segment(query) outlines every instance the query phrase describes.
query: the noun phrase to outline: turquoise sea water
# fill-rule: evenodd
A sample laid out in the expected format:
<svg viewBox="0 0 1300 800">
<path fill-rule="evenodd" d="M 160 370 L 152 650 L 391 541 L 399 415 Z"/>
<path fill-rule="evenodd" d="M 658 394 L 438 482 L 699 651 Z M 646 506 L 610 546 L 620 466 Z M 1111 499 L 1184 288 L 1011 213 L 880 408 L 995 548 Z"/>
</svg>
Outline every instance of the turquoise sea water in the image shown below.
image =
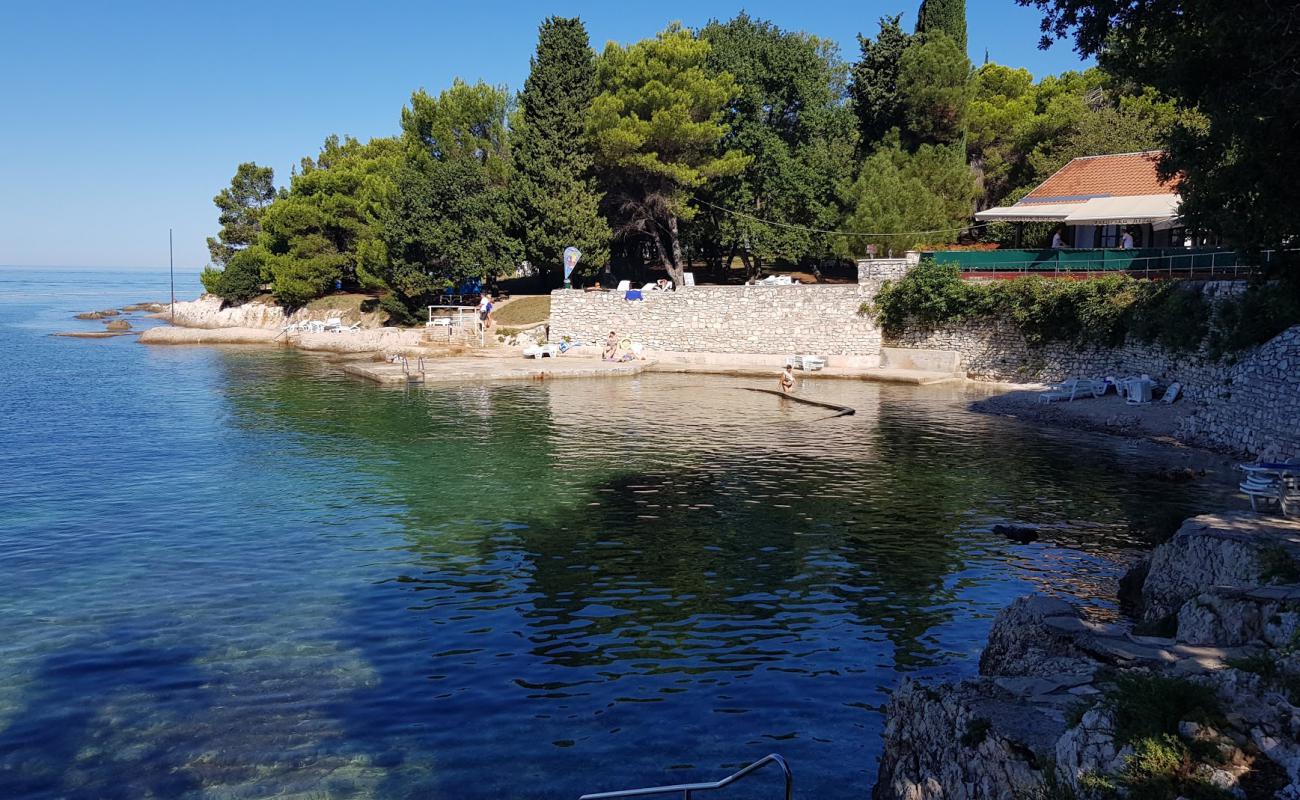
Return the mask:
<svg viewBox="0 0 1300 800">
<path fill-rule="evenodd" d="M 274 349 L 144 347 L 129 338 L 82 340 L 49 337 L 54 331 L 102 327 L 69 319 L 74 312 L 166 297 L 166 274 L 0 270 L 0 798 L 431 798 L 576 797 L 584 792 L 722 777 L 729 769 L 776 750 L 792 761 L 800 798 L 862 798 L 873 783 L 886 693 L 904 674 L 970 675 L 994 613 L 1017 595 L 1036 590 L 1061 594 L 1108 615 L 1113 579 L 1133 549 L 1219 499 L 1206 482 L 1179 487 L 1142 479 L 1146 464 L 1131 444 L 1036 430 L 966 410 L 969 392 L 824 381 L 804 387 L 810 395 L 858 407 L 858 416 L 838 419 L 745 391 L 737 379 L 652 374 L 638 379 L 392 390 L 343 377 L 321 358 Z M 1004 519 L 1051 526 L 1039 543 L 1019 546 L 989 532 Z M 773 796 L 775 775 L 729 796 Z M 198 283 L 187 274 L 179 287 L 191 297 Z"/>
</svg>

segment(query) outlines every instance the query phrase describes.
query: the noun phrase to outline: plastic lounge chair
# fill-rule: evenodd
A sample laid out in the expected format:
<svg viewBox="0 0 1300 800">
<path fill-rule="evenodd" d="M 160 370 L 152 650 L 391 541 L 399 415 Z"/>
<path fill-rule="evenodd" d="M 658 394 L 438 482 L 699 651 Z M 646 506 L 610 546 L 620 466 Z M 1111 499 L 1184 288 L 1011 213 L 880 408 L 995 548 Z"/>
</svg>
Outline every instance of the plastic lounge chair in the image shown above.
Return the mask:
<svg viewBox="0 0 1300 800">
<path fill-rule="evenodd" d="M 525 348 L 522 353 L 524 357 L 540 359 L 547 357 L 557 357 L 561 351 L 560 345 L 552 344 L 546 344 L 544 345 L 535 345 Z"/>
<path fill-rule="evenodd" d="M 617 285 L 615 291 L 621 292 L 625 292 L 631 289 L 631 280 L 621 280 Z"/>
<path fill-rule="evenodd" d="M 1181 392 L 1181 383 L 1175 382 L 1169 385 L 1162 398 L 1162 402 L 1168 404 L 1172 404 L 1179 396 Z"/>
<path fill-rule="evenodd" d="M 1101 397 L 1105 391 L 1105 383 L 1101 381 L 1096 381 L 1085 379 L 1070 379 L 1062 383 L 1051 387 L 1046 391 L 1039 394 L 1038 403 L 1050 403 L 1060 399 L 1070 402 L 1079 397 L 1090 394 L 1094 397 Z"/>
<path fill-rule="evenodd" d="M 1283 485 L 1281 479 L 1272 475 L 1262 475 L 1248 472 L 1246 478 L 1239 486 L 1239 490 L 1249 498 L 1252 510 L 1258 512 L 1258 501 L 1265 500 L 1282 505 Z"/>
</svg>

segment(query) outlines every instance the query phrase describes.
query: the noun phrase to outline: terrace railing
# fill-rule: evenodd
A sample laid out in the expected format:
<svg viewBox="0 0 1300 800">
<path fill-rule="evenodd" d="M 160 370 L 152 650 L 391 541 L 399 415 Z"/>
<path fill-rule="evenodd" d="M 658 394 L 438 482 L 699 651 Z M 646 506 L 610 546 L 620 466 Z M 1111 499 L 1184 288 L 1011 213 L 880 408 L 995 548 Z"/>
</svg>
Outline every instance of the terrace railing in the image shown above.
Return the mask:
<svg viewBox="0 0 1300 800">
<path fill-rule="evenodd" d="M 1259 257 L 1249 257 L 1237 251 L 1227 249 L 1146 248 L 1142 249 L 1064 249 L 965 251 L 939 251 L 922 253 L 922 258 L 940 264 L 954 264 L 964 273 L 1059 276 L 1123 273 L 1148 278 L 1172 277 L 1227 278 L 1245 277 L 1258 270 L 1272 253 L 1266 253 Z"/>
<path fill-rule="evenodd" d="M 754 773 L 768 764 L 777 764 L 784 775 L 784 800 L 792 800 L 793 792 L 793 779 L 791 769 L 783 757 L 777 754 L 771 754 L 716 782 L 671 785 L 598 793 L 583 795 L 579 800 L 620 800 L 628 798 L 675 794 L 681 794 L 684 800 L 692 800 L 695 793 L 722 789 Z"/>
</svg>

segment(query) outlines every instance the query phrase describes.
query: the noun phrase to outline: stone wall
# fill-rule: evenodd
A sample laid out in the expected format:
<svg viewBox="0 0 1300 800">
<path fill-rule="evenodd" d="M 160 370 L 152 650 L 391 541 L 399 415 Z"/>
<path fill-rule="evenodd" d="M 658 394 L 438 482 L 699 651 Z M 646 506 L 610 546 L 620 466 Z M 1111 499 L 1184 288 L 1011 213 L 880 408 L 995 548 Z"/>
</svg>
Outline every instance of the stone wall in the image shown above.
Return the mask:
<svg viewBox="0 0 1300 800">
<path fill-rule="evenodd" d="M 1263 453 L 1278 457 L 1300 457 L 1300 325 L 1291 328 L 1229 367 L 1220 368 L 1223 383 L 1204 394 L 1204 401 L 1196 413 L 1183 419 L 1178 436 L 1189 441 L 1253 453 Z"/>
<path fill-rule="evenodd" d="M 833 356 L 878 357 L 882 334 L 871 319 L 859 313 L 860 306 L 874 297 L 879 282 L 845 286 L 809 285 L 778 286 L 694 287 L 672 292 L 646 292 L 642 301 L 627 301 L 622 292 L 587 292 L 560 289 L 551 294 L 550 341 L 568 340 L 602 344 L 611 329 L 654 350 L 746 354 L 782 354 L 805 353 Z"/>
<path fill-rule="evenodd" d="M 1131 341 L 1118 348 L 1080 347 L 1066 342 L 1032 346 L 1011 326 L 974 323 L 941 329 L 915 329 L 884 341 L 885 346 L 957 351 L 963 372 L 975 379 L 1009 381 L 1058 381 L 1071 377 L 1119 377 L 1148 374 L 1161 383 L 1179 382 L 1193 411 L 1180 421 L 1179 438 L 1202 445 L 1254 454 L 1269 453 L 1282 457 L 1300 456 L 1300 326 L 1294 327 L 1257 349 L 1229 361 L 1213 361 L 1198 354 L 1174 353 L 1157 346 Z"/>
<path fill-rule="evenodd" d="M 859 259 L 857 263 L 858 281 L 862 283 L 885 280 L 892 280 L 901 278 L 914 266 L 919 263 L 920 253 L 909 253 L 903 258 L 889 258 Z"/>
</svg>

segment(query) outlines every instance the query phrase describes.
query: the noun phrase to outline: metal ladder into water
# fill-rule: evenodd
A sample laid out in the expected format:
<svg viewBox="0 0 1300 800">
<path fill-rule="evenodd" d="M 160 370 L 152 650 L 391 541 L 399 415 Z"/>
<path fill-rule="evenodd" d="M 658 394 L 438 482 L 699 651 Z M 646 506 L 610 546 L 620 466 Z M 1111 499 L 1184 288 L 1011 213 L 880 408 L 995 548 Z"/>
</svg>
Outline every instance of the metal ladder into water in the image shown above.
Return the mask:
<svg viewBox="0 0 1300 800">
<path fill-rule="evenodd" d="M 692 800 L 694 793 L 722 789 L 752 774 L 771 762 L 778 765 L 784 775 L 784 800 L 792 800 L 793 780 L 791 769 L 785 759 L 777 754 L 770 754 L 717 782 L 671 785 L 587 794 L 582 796 L 579 800 L 619 800 L 623 798 L 630 798 L 681 793 L 683 800 Z"/>
</svg>

